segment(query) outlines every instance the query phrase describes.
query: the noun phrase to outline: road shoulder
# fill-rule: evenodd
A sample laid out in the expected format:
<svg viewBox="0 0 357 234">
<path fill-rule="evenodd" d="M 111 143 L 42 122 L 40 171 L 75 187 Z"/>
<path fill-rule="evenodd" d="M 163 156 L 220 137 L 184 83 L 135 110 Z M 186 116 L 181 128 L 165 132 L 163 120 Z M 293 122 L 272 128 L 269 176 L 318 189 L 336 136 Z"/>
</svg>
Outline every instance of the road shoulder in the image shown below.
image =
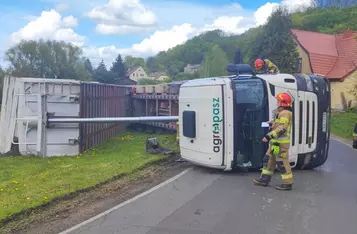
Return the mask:
<svg viewBox="0 0 357 234">
<path fill-rule="evenodd" d="M 189 168 L 190 164 L 184 162 L 180 163 L 175 162 L 175 158 L 157 165 L 150 166 L 132 175 L 124 177 L 108 183 L 89 191 L 81 193 L 72 198 L 61 200 L 53 203 L 41 209 L 32 211 L 31 213 L 23 215 L 7 223 L 0 228 L 0 233 L 25 233 L 29 234 L 36 233 L 58 233 L 86 220 L 144 192 L 157 185 Z"/>
</svg>

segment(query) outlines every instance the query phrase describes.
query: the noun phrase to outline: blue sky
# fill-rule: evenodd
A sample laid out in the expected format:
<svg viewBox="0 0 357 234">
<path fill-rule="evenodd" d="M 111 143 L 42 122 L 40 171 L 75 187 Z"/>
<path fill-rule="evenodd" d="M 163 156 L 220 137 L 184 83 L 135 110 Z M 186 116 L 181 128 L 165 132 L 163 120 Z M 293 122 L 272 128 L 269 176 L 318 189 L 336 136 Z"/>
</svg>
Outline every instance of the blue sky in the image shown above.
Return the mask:
<svg viewBox="0 0 357 234">
<path fill-rule="evenodd" d="M 85 54 L 96 64 L 103 58 L 109 64 L 118 54 L 140 56 L 145 57 L 153 55 L 162 50 L 166 50 L 184 42 L 188 39 L 205 31 L 216 29 L 220 29 L 228 33 L 240 34 L 251 27 L 264 23 L 274 7 L 279 4 L 286 4 L 290 6 L 296 6 L 307 3 L 311 0 L 283 0 L 283 3 L 279 0 L 275 1 L 257 0 L 219 0 L 167 0 L 163 1 L 157 0 L 89 0 L 85 1 L 65 0 L 0 0 L 0 65 L 5 66 L 3 54 L 10 47 L 22 39 L 37 39 L 42 38 L 68 41 L 82 47 Z"/>
</svg>

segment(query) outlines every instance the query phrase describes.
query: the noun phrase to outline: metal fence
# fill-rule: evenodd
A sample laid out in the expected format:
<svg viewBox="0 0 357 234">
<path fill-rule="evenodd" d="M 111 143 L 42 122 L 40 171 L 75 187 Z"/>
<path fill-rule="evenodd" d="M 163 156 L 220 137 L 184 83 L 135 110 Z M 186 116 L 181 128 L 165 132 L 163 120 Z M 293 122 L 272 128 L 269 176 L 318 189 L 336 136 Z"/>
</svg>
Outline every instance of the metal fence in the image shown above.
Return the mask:
<svg viewBox="0 0 357 234">
<path fill-rule="evenodd" d="M 123 86 L 94 83 L 81 83 L 80 90 L 80 110 L 79 117 L 82 118 L 111 117 L 122 117 L 131 116 L 130 109 L 131 111 L 131 100 L 128 88 Z M 79 140 L 79 151 L 83 152 L 98 145 L 103 143 L 113 137 L 124 131 L 126 127 L 126 123 L 79 123 L 79 129 L 80 133 Z"/>
</svg>

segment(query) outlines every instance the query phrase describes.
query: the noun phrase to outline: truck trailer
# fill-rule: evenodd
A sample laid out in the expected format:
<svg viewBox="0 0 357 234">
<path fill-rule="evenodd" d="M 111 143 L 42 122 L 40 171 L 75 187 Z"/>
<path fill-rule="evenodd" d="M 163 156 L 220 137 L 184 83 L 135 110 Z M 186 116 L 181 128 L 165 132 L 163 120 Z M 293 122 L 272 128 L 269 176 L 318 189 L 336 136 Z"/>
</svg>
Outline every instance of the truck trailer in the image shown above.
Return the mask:
<svg viewBox="0 0 357 234">
<path fill-rule="evenodd" d="M 330 133 L 330 118 L 331 114 L 330 101 L 330 84 L 327 78 L 316 74 L 255 74 L 250 66 L 246 64 L 229 64 L 226 69 L 237 74 L 230 76 L 205 78 L 188 81 L 181 85 L 179 97 L 179 140 L 181 156 L 186 160 L 199 165 L 229 171 L 238 167 L 257 169 L 262 168 L 262 160 L 268 147 L 268 143 L 263 143 L 262 139 L 269 130 L 265 123 L 273 118 L 276 105 L 275 95 L 281 92 L 288 92 L 293 98 L 293 116 L 291 134 L 291 145 L 289 153 L 289 160 L 292 168 L 303 169 L 311 169 L 323 165 L 328 157 Z"/>
</svg>

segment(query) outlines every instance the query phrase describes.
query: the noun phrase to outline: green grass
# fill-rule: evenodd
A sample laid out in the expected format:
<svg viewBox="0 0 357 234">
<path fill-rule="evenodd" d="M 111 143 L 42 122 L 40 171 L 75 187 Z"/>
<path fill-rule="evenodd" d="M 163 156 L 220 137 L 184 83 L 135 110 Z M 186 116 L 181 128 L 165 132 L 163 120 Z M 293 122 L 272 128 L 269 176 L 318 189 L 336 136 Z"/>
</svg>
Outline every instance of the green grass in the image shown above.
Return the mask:
<svg viewBox="0 0 357 234">
<path fill-rule="evenodd" d="M 331 133 L 344 138 L 352 139 L 352 135 L 354 127 L 357 121 L 357 115 L 355 111 L 351 112 L 339 113 L 332 113 L 331 120 Z"/>
<path fill-rule="evenodd" d="M 56 157 L 43 159 L 38 157 L 27 157 L 23 156 L 17 157 L 0 158 L 0 220 L 22 211 L 27 208 L 32 208 L 46 203 L 53 199 L 76 191 L 94 186 L 111 178 L 118 175 L 131 173 L 147 164 L 162 160 L 168 156 L 145 154 L 145 140 L 148 135 L 140 133 L 128 133 L 117 137 L 96 148 L 77 156 L 69 157 Z M 171 148 L 175 146 L 175 135 L 169 135 L 159 134 L 158 137 L 162 145 Z"/>
</svg>

